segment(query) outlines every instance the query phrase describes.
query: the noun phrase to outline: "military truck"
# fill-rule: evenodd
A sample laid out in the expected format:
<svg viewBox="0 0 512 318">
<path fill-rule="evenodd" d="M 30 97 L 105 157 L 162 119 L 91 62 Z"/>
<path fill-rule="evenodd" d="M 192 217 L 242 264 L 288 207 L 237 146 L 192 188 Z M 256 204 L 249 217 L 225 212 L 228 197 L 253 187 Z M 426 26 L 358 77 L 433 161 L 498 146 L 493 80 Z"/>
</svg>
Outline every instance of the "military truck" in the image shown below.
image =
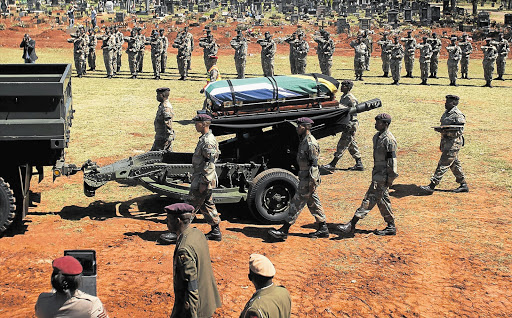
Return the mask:
<svg viewBox="0 0 512 318">
<path fill-rule="evenodd" d="M 208 112 L 213 118 L 210 128 L 215 136 L 230 136 L 219 144 L 221 153 L 216 166 L 218 179 L 217 186 L 213 191 L 213 198 L 215 203 L 233 203 L 245 201 L 254 217 L 265 223 L 281 222 L 285 217 L 291 200 L 298 187 L 296 155 L 299 141 L 294 124 L 295 120 L 301 117 L 311 117 L 314 121 L 311 132 L 318 139 L 339 133 L 347 122 L 350 114 L 368 111 L 381 106 L 381 101 L 376 99 L 361 103 L 351 109 L 340 104 L 334 97 L 339 84 L 334 78 L 318 74 L 281 76 L 211 82 L 205 89 L 205 109 L 198 112 Z M 90 160 L 83 165 L 84 177 L 84 193 L 88 196 L 94 196 L 97 189 L 110 181 L 121 181 L 132 180 L 152 191 L 182 201 L 187 200 L 192 172 L 192 153 L 183 153 L 160 151 L 152 151 L 100 167 Z"/>
<path fill-rule="evenodd" d="M 71 85 L 71 64 L 0 64 L 0 148 L 2 152 L 2 163 L 0 167 L 0 233 L 4 232 L 15 219 L 21 219 L 25 217 L 30 203 L 35 197 L 30 195 L 30 183 L 33 175 L 38 175 L 40 182 L 44 177 L 43 166 L 53 166 L 54 178 L 64 172 L 69 175 L 69 169 L 73 169 L 73 165 L 64 167 L 65 148 L 68 146 L 73 115 Z"/>
</svg>

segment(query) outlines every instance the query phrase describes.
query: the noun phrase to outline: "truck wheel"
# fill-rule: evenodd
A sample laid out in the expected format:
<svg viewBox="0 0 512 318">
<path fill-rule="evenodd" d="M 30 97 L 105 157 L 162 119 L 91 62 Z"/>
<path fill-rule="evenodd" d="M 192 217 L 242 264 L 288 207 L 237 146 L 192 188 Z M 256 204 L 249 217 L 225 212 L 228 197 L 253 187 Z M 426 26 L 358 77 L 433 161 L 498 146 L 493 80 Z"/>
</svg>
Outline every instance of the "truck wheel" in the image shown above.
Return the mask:
<svg viewBox="0 0 512 318">
<path fill-rule="evenodd" d="M 249 188 L 249 192 L 247 202 L 253 216 L 264 223 L 281 223 L 286 218 L 288 211 L 290 202 L 298 188 L 298 180 L 296 176 L 284 169 L 275 168 L 264 171 L 256 176 L 253 180 L 252 184 Z"/>
<path fill-rule="evenodd" d="M 4 232 L 7 228 L 13 221 L 15 217 L 16 206 L 15 205 L 15 198 L 13 192 L 10 187 L 8 183 L 4 181 L 4 179 L 0 177 L 0 233 Z"/>
</svg>

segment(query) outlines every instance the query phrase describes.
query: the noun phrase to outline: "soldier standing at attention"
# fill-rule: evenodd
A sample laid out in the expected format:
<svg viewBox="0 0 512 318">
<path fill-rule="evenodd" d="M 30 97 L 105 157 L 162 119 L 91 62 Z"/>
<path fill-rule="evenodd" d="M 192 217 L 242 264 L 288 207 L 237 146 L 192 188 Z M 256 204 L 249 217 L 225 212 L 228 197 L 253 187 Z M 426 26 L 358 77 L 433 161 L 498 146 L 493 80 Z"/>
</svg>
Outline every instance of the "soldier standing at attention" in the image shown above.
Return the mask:
<svg viewBox="0 0 512 318">
<path fill-rule="evenodd" d="M 504 80 L 503 78 L 504 72 L 505 74 L 506 61 L 510 50 L 509 46 L 509 42 L 505 39 L 503 37 L 503 33 L 501 32 L 500 31 L 498 41 L 494 42 L 497 50 L 497 54 L 498 54 L 496 59 L 497 71 L 498 76 L 497 76 L 496 80 Z"/>
<path fill-rule="evenodd" d="M 88 47 L 86 45 L 81 29 L 79 29 L 77 34 L 73 35 L 70 39 L 67 40 L 68 43 L 73 43 L 74 47 L 73 46 L 73 51 L 75 66 L 77 74 L 77 77 L 81 78 L 83 76 L 84 72 L 85 51 Z"/>
<path fill-rule="evenodd" d="M 361 36 L 358 36 L 356 40 L 351 42 L 350 45 L 354 50 L 355 53 L 354 58 L 354 62 L 355 80 L 363 80 L 362 76 L 365 69 L 365 58 L 367 54 L 367 48 L 365 44 L 361 41 Z"/>
<path fill-rule="evenodd" d="M 407 73 L 404 77 L 413 78 L 413 69 L 415 56 L 415 52 L 417 45 L 416 40 L 415 38 L 411 36 L 412 31 L 408 29 L 406 37 L 401 39 L 402 42 L 404 42 L 404 56 L 405 68 Z"/>
<path fill-rule="evenodd" d="M 457 43 L 461 49 L 461 59 L 460 63 L 461 69 L 461 78 L 464 79 L 469 79 L 468 74 L 468 68 L 470 55 L 473 51 L 472 44 L 468 40 L 467 34 L 463 32 L 462 38 L 462 42 Z"/>
<path fill-rule="evenodd" d="M 263 72 L 263 76 L 267 77 L 274 76 L 274 58 L 276 51 L 276 45 L 269 32 L 265 32 L 265 38 L 257 40 L 257 42 L 261 47 L 261 61 Z"/>
<path fill-rule="evenodd" d="M 421 85 L 427 85 L 427 79 L 428 81 L 430 62 L 431 64 L 432 49 L 431 45 L 428 43 L 428 39 L 425 35 L 423 38 L 423 43 L 419 45 L 418 46 L 420 50 L 420 56 L 419 63 L 420 61 L 421 78 L 422 80 Z"/>
<path fill-rule="evenodd" d="M 300 141 L 297 152 L 297 161 L 299 169 L 298 175 L 299 179 L 299 185 L 297 191 L 292 199 L 288 210 L 288 214 L 282 227 L 278 230 L 272 229 L 268 230 L 269 235 L 275 239 L 282 240 L 286 240 L 290 228 L 295 222 L 301 212 L 306 205 L 314 217 L 318 227 L 317 231 L 310 233 L 308 236 L 312 238 L 329 238 L 329 231 L 326 224 L 326 219 L 323 208 L 318 197 L 317 188 L 320 184 L 320 174 L 318 164 L 318 160 L 320 149 L 318 143 L 310 131 L 313 123 L 312 119 L 305 117 L 297 119 L 297 134 L 299 135 Z"/>
<path fill-rule="evenodd" d="M 337 227 L 343 235 L 353 235 L 358 221 L 363 218 L 377 205 L 383 217 L 387 224 L 386 228 L 375 232 L 376 235 L 396 235 L 395 219 L 392 211 L 388 188 L 392 185 L 394 180 L 398 177 L 396 156 L 397 144 L 396 140 L 389 130 L 389 126 L 391 122 L 391 115 L 384 113 L 375 116 L 376 123 L 375 127 L 378 132 L 373 136 L 373 147 L 374 167 L 372 173 L 372 182 L 360 206 L 356 211 L 351 221 Z"/>
<path fill-rule="evenodd" d="M 456 43 L 457 38 L 452 36 L 451 40 L 451 44 L 450 45 L 446 47 L 446 49 L 449 55 L 447 60 L 448 72 L 450 80 L 450 86 L 459 86 L 456 84 L 458 69 L 458 65 L 459 61 L 461 58 L 462 53 L 461 49 Z"/>
<path fill-rule="evenodd" d="M 169 99 L 170 88 L 165 87 L 163 88 L 158 88 L 156 91 L 156 98 L 160 103 L 154 120 L 155 138 L 151 151 L 157 151 L 161 150 L 172 151 L 172 142 L 175 138 L 175 133 L 172 127 L 173 119 L 174 115 L 172 106 L 168 99 Z"/>
<path fill-rule="evenodd" d="M 335 48 L 334 41 L 330 37 L 329 32 L 321 28 L 320 32 L 320 36 L 315 36 L 313 38 L 318 45 L 316 49 L 322 74 L 329 76 L 331 76 L 331 70 L 333 62 L 332 63 L 332 58 Z"/>
<path fill-rule="evenodd" d="M 370 70 L 370 60 L 371 54 L 373 51 L 373 41 L 367 30 L 366 29 L 363 33 L 362 42 L 366 45 L 367 49 L 367 53 L 365 57 L 365 70 L 368 71 Z"/>
<path fill-rule="evenodd" d="M 432 194 L 435 188 L 440 182 L 444 174 L 450 169 L 455 176 L 457 181 L 460 185 L 458 188 L 452 191 L 457 193 L 469 191 L 461 165 L 457 155 L 464 144 L 464 140 L 463 133 L 466 120 L 464 115 L 457 107 L 459 101 L 459 97 L 454 95 L 446 95 L 445 110 L 440 120 L 441 126 L 434 129 L 441 134 L 441 138 L 440 149 L 442 153 L 440 160 L 429 185 L 419 187 L 428 194 Z"/>
<path fill-rule="evenodd" d="M 338 161 L 340 160 L 347 148 L 354 159 L 356 160 L 356 164 L 348 170 L 363 171 L 364 167 L 361 160 L 361 157 L 355 137 L 358 126 L 357 114 L 352 114 L 346 117 L 346 121 L 343 126 L 343 130 L 337 145 L 336 151 L 332 160 L 329 164 L 322 166 L 328 170 L 334 170 Z M 340 104 L 349 108 L 357 105 L 358 104 L 357 100 L 351 92 L 350 92 L 353 87 L 353 82 L 349 80 L 344 80 L 340 86 L 340 90 L 343 94 L 340 100 Z"/>
<path fill-rule="evenodd" d="M 491 39 L 487 37 L 485 45 L 481 46 L 481 48 L 484 54 L 483 62 L 484 73 L 484 77 L 486 81 L 485 87 L 492 87 L 491 83 L 494 69 L 494 66 L 498 55 L 496 47 L 491 44 Z"/>
<path fill-rule="evenodd" d="M 404 50 L 403 46 L 399 43 L 398 39 L 398 35 L 394 37 L 394 42 L 390 47 L 391 56 L 390 65 L 391 72 L 393 80 L 392 86 L 393 85 L 399 85 L 399 83 L 401 75 L 402 60 L 404 56 Z"/>
<path fill-rule="evenodd" d="M 437 75 L 439 59 L 439 54 L 442 47 L 442 43 L 440 39 L 438 38 L 436 33 L 432 33 L 432 38 L 430 39 L 429 40 L 432 47 L 433 55 L 432 53 L 430 71 L 431 73 L 430 78 L 438 78 Z"/>
<path fill-rule="evenodd" d="M 194 48 L 194 42 L 193 35 L 189 32 L 189 28 L 187 25 L 184 29 L 185 35 L 185 39 L 189 42 L 190 46 L 189 62 L 187 67 L 189 68 L 186 70 L 191 70 L 191 59 L 190 57 Z"/>
<path fill-rule="evenodd" d="M 203 57 L 206 70 L 209 71 L 216 61 L 213 57 L 217 55 L 218 51 L 218 46 L 212 34 L 210 29 L 206 29 L 207 34 L 206 38 L 201 38 L 199 44 L 199 46 L 203 48 Z"/>
<path fill-rule="evenodd" d="M 89 41 L 88 48 L 89 53 L 88 56 L 88 62 L 90 69 L 88 70 L 92 71 L 95 71 L 96 67 L 96 54 L 97 38 L 93 29 L 89 29 L 88 32 L 89 33 L 88 37 Z"/>
<path fill-rule="evenodd" d="M 177 237 L 173 260 L 173 285 L 175 299 L 172 312 L 170 318 L 197 317 L 211 317 L 214 313 L 216 309 L 221 307 L 221 302 L 215 279 L 213 272 L 211 259 L 207 240 L 201 231 L 196 228 L 189 227 L 195 215 L 193 206 L 185 203 L 175 203 L 164 208 L 167 213 L 167 223 L 169 228 Z"/>
<path fill-rule="evenodd" d="M 172 46 L 178 49 L 177 57 L 177 63 L 180 76 L 179 80 L 185 80 L 188 76 L 188 72 L 190 61 L 191 52 L 190 41 L 187 35 L 187 31 L 184 30 L 178 35 L 174 42 Z"/>
<path fill-rule="evenodd" d="M 392 44 L 391 40 L 387 38 L 388 34 L 386 31 L 383 35 L 382 39 L 377 42 L 377 43 L 381 48 L 381 56 L 382 64 L 383 76 L 381 77 L 389 77 L 390 63 L 391 56 L 391 52 L 390 48 Z"/>
<path fill-rule="evenodd" d="M 231 47 L 235 50 L 234 58 L 237 74 L 237 79 L 241 79 L 245 78 L 245 71 L 247 51 L 248 44 L 247 43 L 247 39 L 242 35 L 242 30 L 238 29 L 237 34 L 230 42 Z"/>
<path fill-rule="evenodd" d="M 116 61 L 116 69 L 115 73 L 119 73 L 120 71 L 121 66 L 122 62 L 122 47 L 124 43 L 124 36 L 117 26 L 116 27 L 116 54 L 117 52 Z"/>
<path fill-rule="evenodd" d="M 296 67 L 296 59 L 294 47 L 295 43 L 297 40 L 296 38 L 297 32 L 293 32 L 292 35 L 286 38 L 285 37 L 285 42 L 287 42 L 288 43 L 290 47 L 289 58 L 291 70 L 291 74 L 297 74 Z"/>
<path fill-rule="evenodd" d="M 84 42 L 84 59 L 82 65 L 83 75 L 85 75 L 87 70 L 87 65 L 89 53 L 89 37 L 86 32 L 84 27 L 82 26 L 80 26 L 80 33 L 83 38 Z"/>
<path fill-rule="evenodd" d="M 130 72 L 132 76 L 131 75 L 132 80 L 137 78 L 138 67 L 137 62 L 137 56 L 139 49 L 139 42 L 136 33 L 136 29 L 132 29 L 131 31 L 131 35 L 129 37 L 125 37 L 124 39 L 128 44 L 127 50 L 129 66 Z"/>
<path fill-rule="evenodd" d="M 162 46 L 161 63 L 161 73 L 165 73 L 167 63 L 167 59 L 168 55 L 167 52 L 169 44 L 169 40 L 168 39 L 164 34 L 164 29 L 160 29 L 159 31 L 160 35 L 160 38 L 162 42 Z"/>
<path fill-rule="evenodd" d="M 247 303 L 239 318 L 289 318 L 291 314 L 291 300 L 289 292 L 282 286 L 276 286 L 273 282 L 273 278 L 276 273 L 275 267 L 267 257 L 259 254 L 251 254 L 249 261 L 249 279 L 253 284 L 256 290 L 252 297 Z"/>
<path fill-rule="evenodd" d="M 139 50 L 137 55 L 137 59 L 138 73 L 142 73 L 143 69 L 144 56 L 145 52 L 146 39 L 145 35 L 142 34 L 142 30 L 139 26 L 137 29 L 138 45 Z"/>
<path fill-rule="evenodd" d="M 104 60 L 107 76 L 109 79 L 113 77 L 114 68 L 113 67 L 113 57 L 115 46 L 115 38 L 112 34 L 112 29 L 108 28 L 107 27 L 105 35 L 101 38 L 103 42 L 101 47 L 103 51 L 103 54 Z"/>
<path fill-rule="evenodd" d="M 296 58 L 296 74 L 305 74 L 307 65 L 307 55 L 309 51 L 309 46 L 306 40 L 304 39 L 305 35 L 303 31 L 299 31 L 297 41 L 294 42 L 294 55 Z"/>
<path fill-rule="evenodd" d="M 149 43 L 151 46 L 151 53 L 152 63 L 154 74 L 154 79 L 159 80 L 160 78 L 161 64 L 160 66 L 161 61 L 161 57 L 163 49 L 163 44 L 161 39 L 157 30 L 153 30 L 151 38 Z"/>
</svg>

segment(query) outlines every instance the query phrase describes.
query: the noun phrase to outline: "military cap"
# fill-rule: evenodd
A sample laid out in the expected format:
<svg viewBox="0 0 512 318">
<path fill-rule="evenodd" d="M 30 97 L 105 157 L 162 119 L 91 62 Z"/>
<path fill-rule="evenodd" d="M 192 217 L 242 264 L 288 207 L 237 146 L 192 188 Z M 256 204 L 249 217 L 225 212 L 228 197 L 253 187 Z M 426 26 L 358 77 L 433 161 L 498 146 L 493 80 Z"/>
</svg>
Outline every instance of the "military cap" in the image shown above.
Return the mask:
<svg viewBox="0 0 512 318">
<path fill-rule="evenodd" d="M 161 93 L 165 92 L 170 91 L 170 88 L 166 87 L 160 87 L 162 88 L 157 88 L 156 91 L 157 93 Z"/>
<path fill-rule="evenodd" d="M 271 261 L 266 257 L 260 254 L 251 254 L 250 256 L 249 263 L 249 267 L 250 271 L 258 275 L 271 278 L 275 276 L 276 272 L 275 268 Z"/>
<path fill-rule="evenodd" d="M 380 113 L 382 114 L 378 114 L 375 118 L 375 120 L 379 120 L 382 121 L 389 123 L 387 124 L 391 123 L 392 118 L 391 117 L 389 114 L 385 113 Z"/>
<path fill-rule="evenodd" d="M 162 28 L 161 29 L 160 27 L 159 32 L 164 32 L 166 30 Z"/>
<path fill-rule="evenodd" d="M 459 96 L 453 95 L 446 95 L 446 99 L 449 100 L 454 100 L 459 101 L 460 97 L 459 99 Z"/>
<path fill-rule="evenodd" d="M 409 34 L 412 33 L 412 30 L 407 30 L 408 35 Z"/>
<path fill-rule="evenodd" d="M 187 213 L 193 213 L 195 209 L 192 205 L 185 203 L 175 203 L 164 207 L 164 211 L 168 214 L 175 215 L 179 215 Z"/>
<path fill-rule="evenodd" d="M 437 33 L 435 32 L 433 32 L 432 35 L 433 36 L 437 35 Z"/>
<path fill-rule="evenodd" d="M 193 121 L 197 121 L 201 122 L 210 121 L 212 120 L 212 117 L 206 114 L 200 114 L 196 115 L 193 119 Z"/>
<path fill-rule="evenodd" d="M 452 36 L 450 39 L 450 40 L 455 41 L 457 40 L 457 36 Z"/>
<path fill-rule="evenodd" d="M 75 258 L 71 256 L 64 256 L 54 260 L 52 263 L 52 267 L 59 270 L 62 274 L 69 275 L 76 275 L 81 274 L 83 270 L 82 266 L 79 261 Z"/>
<path fill-rule="evenodd" d="M 307 117 L 302 117 L 298 119 L 297 118 L 297 123 L 300 124 L 312 124 L 314 123 L 313 120 Z"/>
<path fill-rule="evenodd" d="M 345 80 L 341 82 L 341 86 L 346 86 L 352 88 L 353 86 L 353 81 L 349 80 Z"/>
</svg>

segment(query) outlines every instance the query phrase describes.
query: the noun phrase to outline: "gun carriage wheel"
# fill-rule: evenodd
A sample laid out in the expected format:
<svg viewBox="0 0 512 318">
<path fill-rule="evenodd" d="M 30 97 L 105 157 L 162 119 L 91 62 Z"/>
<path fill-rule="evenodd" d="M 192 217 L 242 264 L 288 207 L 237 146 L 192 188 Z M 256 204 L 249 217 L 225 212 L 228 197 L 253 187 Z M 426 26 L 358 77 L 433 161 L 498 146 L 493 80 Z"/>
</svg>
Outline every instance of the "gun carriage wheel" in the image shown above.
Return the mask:
<svg viewBox="0 0 512 318">
<path fill-rule="evenodd" d="M 264 171 L 256 176 L 249 188 L 249 192 L 247 202 L 251 212 L 255 218 L 265 223 L 281 223 L 285 218 L 288 212 L 290 202 L 298 188 L 298 178 L 290 172 L 283 169 L 275 168 Z"/>
<path fill-rule="evenodd" d="M 15 213 L 16 209 L 14 193 L 10 187 L 9 183 L 5 182 L 3 178 L 0 178 L 0 233 L 4 232 L 7 228 L 13 221 L 15 217 Z"/>
</svg>

